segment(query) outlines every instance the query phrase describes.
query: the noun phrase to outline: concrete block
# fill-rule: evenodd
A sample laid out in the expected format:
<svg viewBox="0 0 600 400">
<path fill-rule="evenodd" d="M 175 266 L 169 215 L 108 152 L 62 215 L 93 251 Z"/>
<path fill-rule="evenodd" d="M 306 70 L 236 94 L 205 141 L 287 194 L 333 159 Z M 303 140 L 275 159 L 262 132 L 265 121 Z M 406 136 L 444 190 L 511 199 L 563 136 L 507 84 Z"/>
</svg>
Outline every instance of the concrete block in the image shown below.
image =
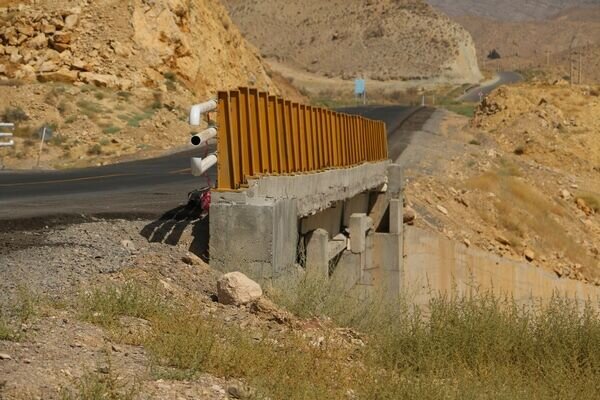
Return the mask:
<svg viewBox="0 0 600 400">
<path fill-rule="evenodd" d="M 365 214 L 353 214 L 350 218 L 349 228 L 350 236 L 350 250 L 354 253 L 361 253 L 365 251 L 366 247 L 366 232 L 373 227 L 372 220 Z"/>
</svg>

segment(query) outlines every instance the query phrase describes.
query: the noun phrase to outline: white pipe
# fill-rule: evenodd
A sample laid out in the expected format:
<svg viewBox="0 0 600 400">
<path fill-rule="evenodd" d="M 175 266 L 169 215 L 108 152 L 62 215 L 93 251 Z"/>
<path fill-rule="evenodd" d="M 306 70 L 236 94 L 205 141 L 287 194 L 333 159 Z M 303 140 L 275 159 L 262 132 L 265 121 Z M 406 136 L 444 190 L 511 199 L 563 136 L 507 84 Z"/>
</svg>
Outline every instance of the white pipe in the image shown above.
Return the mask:
<svg viewBox="0 0 600 400">
<path fill-rule="evenodd" d="M 216 154 L 211 154 L 203 159 L 198 157 L 191 158 L 191 168 L 193 176 L 200 176 L 202 175 L 211 168 L 217 163 L 217 158 Z"/>
<path fill-rule="evenodd" d="M 193 145 L 197 146 L 217 136 L 217 132 L 216 128 L 212 127 L 192 136 L 191 141 Z"/>
<path fill-rule="evenodd" d="M 209 101 L 191 106 L 190 114 L 189 123 L 194 126 L 199 126 L 201 122 L 201 118 L 202 114 L 216 110 L 217 106 L 217 100 L 209 100 Z"/>
<path fill-rule="evenodd" d="M 13 133 L 0 133 L 0 137 L 12 137 L 13 135 Z"/>
<path fill-rule="evenodd" d="M 12 146 L 14 145 L 14 141 L 12 139 L 11 141 L 3 143 L 0 143 L 0 147 L 7 147 Z"/>
</svg>

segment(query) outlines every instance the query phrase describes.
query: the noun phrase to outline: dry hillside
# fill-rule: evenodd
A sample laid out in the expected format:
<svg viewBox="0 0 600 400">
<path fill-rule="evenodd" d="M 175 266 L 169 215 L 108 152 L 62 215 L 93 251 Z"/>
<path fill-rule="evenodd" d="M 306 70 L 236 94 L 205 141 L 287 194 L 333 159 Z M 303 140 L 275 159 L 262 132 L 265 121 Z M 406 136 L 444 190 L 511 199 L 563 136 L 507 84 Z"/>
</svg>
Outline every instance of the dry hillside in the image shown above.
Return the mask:
<svg viewBox="0 0 600 400">
<path fill-rule="evenodd" d="M 224 0 L 233 19 L 240 27 L 246 38 L 259 47 L 264 57 L 322 76 L 351 79 L 361 75 L 377 80 L 422 80 L 437 78 L 458 82 L 475 82 L 481 78 L 471 37 L 464 29 L 420 0 L 393 1 L 389 0 L 348 0 L 290 2 L 283 0 L 262 0 L 256 1 Z"/>
<path fill-rule="evenodd" d="M 469 128 L 464 117 L 456 117 L 456 135 L 437 138 L 444 152 L 437 154 L 440 167 L 434 172 L 412 179 L 406 190 L 410 204 L 418 214 L 417 225 L 438 231 L 469 246 L 477 247 L 554 271 L 560 277 L 600 283 L 600 119 L 600 87 L 578 86 L 573 88 L 563 81 L 555 83 L 524 84 L 497 89 L 479 106 Z M 437 163 L 423 158 L 424 163 Z"/>
<path fill-rule="evenodd" d="M 187 144 L 189 128 L 185 122 L 189 103 L 212 96 L 215 90 L 250 84 L 278 94 L 279 90 L 268 75 L 256 49 L 245 41 L 218 0 L 101 1 L 56 0 L 40 2 L 12 2 L 8 7 L 0 8 L 0 119 L 18 122 L 17 144 L 3 161 L 10 167 L 30 167 L 35 156 L 33 142 L 37 140 L 38 127 L 45 124 L 54 128 L 54 137 L 42 159 L 42 165 L 59 167 L 107 162 L 142 151 L 158 151 Z"/>
<path fill-rule="evenodd" d="M 572 7 L 591 6 L 600 5 L 600 1 L 596 0 L 534 0 L 522 1 L 518 0 L 508 1 L 484 0 L 427 0 L 428 3 L 438 8 L 444 12 L 452 16 L 465 16 L 463 15 L 477 16 L 501 20 L 523 21 L 528 20 L 545 19 L 565 10 Z"/>
<path fill-rule="evenodd" d="M 526 22 L 499 21 L 478 17 L 455 17 L 470 32 L 474 39 L 479 55 L 487 55 L 493 48 L 498 51 L 502 58 L 499 62 L 504 69 L 514 69 L 543 68 L 552 71 L 569 71 L 569 65 L 566 55 L 571 47 L 577 52 L 582 52 L 587 74 L 597 80 L 597 75 L 594 60 L 593 51 L 588 51 L 588 45 L 596 46 L 600 44 L 600 7 L 582 9 L 571 9 L 547 20 Z M 578 64 L 578 55 L 574 59 Z"/>
</svg>

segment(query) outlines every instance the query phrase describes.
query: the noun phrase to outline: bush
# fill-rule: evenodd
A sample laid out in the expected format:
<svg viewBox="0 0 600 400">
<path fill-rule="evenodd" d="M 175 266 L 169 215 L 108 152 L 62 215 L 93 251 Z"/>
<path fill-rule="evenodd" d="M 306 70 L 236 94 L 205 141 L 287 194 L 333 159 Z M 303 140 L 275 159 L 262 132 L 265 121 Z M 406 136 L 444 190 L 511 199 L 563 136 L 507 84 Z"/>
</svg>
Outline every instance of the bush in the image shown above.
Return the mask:
<svg viewBox="0 0 600 400">
<path fill-rule="evenodd" d="M 99 144 L 95 144 L 89 148 L 87 152 L 87 154 L 91 156 L 96 155 L 101 155 L 103 151 L 102 148 L 103 147 Z"/>
<path fill-rule="evenodd" d="M 2 116 L 3 121 L 1 122 L 15 123 L 15 124 L 27 121 L 30 119 L 24 110 L 20 107 L 7 107 L 4 112 Z"/>
</svg>

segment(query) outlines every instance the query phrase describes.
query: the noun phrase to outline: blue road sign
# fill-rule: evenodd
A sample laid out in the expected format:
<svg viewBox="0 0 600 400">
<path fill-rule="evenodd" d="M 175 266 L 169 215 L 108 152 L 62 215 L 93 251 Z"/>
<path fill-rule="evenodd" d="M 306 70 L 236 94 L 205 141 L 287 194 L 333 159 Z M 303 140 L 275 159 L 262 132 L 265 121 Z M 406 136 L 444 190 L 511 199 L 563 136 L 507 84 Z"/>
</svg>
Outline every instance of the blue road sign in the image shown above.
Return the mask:
<svg viewBox="0 0 600 400">
<path fill-rule="evenodd" d="M 364 94 L 366 89 L 365 80 L 363 79 L 356 79 L 355 82 L 355 95 L 362 95 Z"/>
</svg>

